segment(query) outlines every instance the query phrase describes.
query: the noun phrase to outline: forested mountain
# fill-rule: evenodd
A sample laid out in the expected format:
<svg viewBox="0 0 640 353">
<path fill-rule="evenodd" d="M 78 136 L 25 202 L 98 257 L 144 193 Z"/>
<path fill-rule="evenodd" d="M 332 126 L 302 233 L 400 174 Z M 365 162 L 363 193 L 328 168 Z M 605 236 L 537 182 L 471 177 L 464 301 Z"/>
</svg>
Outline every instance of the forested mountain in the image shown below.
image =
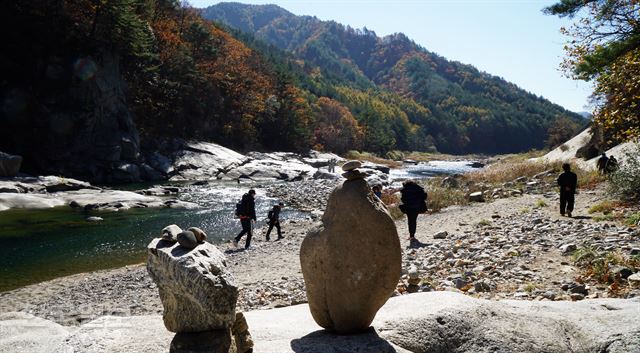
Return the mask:
<svg viewBox="0 0 640 353">
<path fill-rule="evenodd" d="M 401 33 L 379 38 L 373 31 L 355 29 L 330 21 L 321 21 L 311 16 L 297 16 L 275 5 L 246 5 L 238 3 L 222 3 L 203 9 L 202 13 L 205 18 L 224 23 L 254 36 L 292 54 L 311 75 L 322 78 L 335 87 L 335 91 L 311 92 L 316 95 L 326 95 L 346 105 L 365 130 L 365 139 L 372 123 L 390 134 L 378 137 L 380 143 L 364 147 L 374 150 L 392 149 L 404 137 L 417 140 L 418 144 L 410 143 L 411 147 L 419 149 L 430 148 L 431 141 L 438 150 L 445 152 L 509 152 L 543 147 L 548 138 L 550 128 L 559 126 L 558 121 L 569 122 L 571 126 L 566 128 L 568 136 L 585 123 L 578 115 L 533 94 L 527 92 L 501 78 L 479 71 L 472 66 L 447 60 L 421 47 Z M 404 114 L 408 121 L 401 121 L 408 129 L 401 129 L 371 111 L 372 105 L 379 109 L 390 107 L 390 114 Z"/>
<path fill-rule="evenodd" d="M 95 2 L 91 0 L 44 0 L 32 2 L 3 2 L 0 6 L 0 25 L 7 37 L 0 45 L 0 97 L 3 103 L 0 118 L 0 151 L 23 155 L 25 171 L 76 176 L 95 181 L 135 180 L 145 161 L 139 147 L 157 148 L 157 144 L 170 138 L 202 139 L 241 149 L 304 150 L 312 145 L 312 112 L 304 92 L 284 76 L 279 76 L 262 56 L 217 26 L 203 19 L 196 10 L 182 7 L 178 0 L 112 0 Z"/>
<path fill-rule="evenodd" d="M 341 153 L 353 148 L 382 153 L 397 149 L 450 152 L 508 152 L 540 147 L 547 141 L 559 141 L 578 117 L 503 80 L 480 72 L 470 66 L 446 60 L 421 48 L 401 34 L 379 39 L 373 32 L 348 28 L 334 22 L 322 22 L 312 17 L 297 17 L 276 6 L 250 6 L 225 3 L 202 11 L 184 6 L 178 0 L 47 0 L 4 2 L 0 3 L 0 27 L 7 36 L 0 44 L 0 151 L 22 155 L 26 172 L 73 176 L 98 182 L 137 181 L 148 170 L 148 156 L 174 138 L 207 140 L 237 149 L 305 151 L 311 147 Z M 224 21 L 237 29 L 203 19 L 203 15 Z"/>
</svg>

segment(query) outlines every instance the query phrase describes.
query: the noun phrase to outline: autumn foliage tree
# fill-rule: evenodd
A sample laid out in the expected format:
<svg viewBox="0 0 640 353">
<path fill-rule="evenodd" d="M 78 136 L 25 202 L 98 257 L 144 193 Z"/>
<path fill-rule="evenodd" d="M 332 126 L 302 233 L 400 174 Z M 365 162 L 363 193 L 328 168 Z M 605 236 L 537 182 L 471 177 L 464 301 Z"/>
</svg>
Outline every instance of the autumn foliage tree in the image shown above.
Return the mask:
<svg viewBox="0 0 640 353">
<path fill-rule="evenodd" d="M 561 30 L 572 38 L 565 47 L 567 55 L 562 67 L 572 78 L 595 82 L 595 88 L 593 97 L 596 107 L 594 114 L 594 122 L 604 131 L 605 144 L 640 137 L 640 0 L 563 0 L 545 9 L 546 13 L 575 19 L 573 27 Z"/>
<path fill-rule="evenodd" d="M 320 97 L 314 106 L 314 114 L 316 121 L 316 125 L 314 133 L 316 147 L 325 150 L 342 153 L 352 150 L 358 150 L 362 148 L 364 133 L 362 128 L 358 123 L 349 110 L 339 102 L 326 97 Z"/>
</svg>

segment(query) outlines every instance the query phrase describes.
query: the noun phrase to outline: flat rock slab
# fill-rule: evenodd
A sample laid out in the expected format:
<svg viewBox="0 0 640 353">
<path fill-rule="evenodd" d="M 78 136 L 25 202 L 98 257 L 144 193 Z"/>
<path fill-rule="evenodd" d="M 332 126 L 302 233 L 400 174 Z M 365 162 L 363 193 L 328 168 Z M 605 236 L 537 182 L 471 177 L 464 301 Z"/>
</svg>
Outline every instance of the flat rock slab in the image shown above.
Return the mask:
<svg viewBox="0 0 640 353">
<path fill-rule="evenodd" d="M 314 322 L 306 304 L 277 309 L 253 311 L 245 314 L 255 344 L 254 353 L 315 352 L 511 352 L 592 352 L 627 353 L 640 351 L 640 299 L 601 299 L 570 302 L 489 301 L 450 292 L 430 292 L 413 294 L 390 299 L 378 313 L 370 331 L 356 335 L 335 335 L 322 330 Z M 42 336 L 40 325 L 50 326 L 46 320 L 32 318 L 37 325 L 24 321 L 12 321 L 3 315 L 0 319 L 0 352 L 167 352 L 174 334 L 165 330 L 161 316 L 119 317 L 103 317 L 81 326 L 78 331 L 68 331 L 66 340 L 61 337 L 68 328 L 62 327 L 56 339 L 47 342 Z M 15 336 L 19 335 L 22 349 L 15 350 Z M 7 331 L 8 321 L 12 328 Z"/>
<path fill-rule="evenodd" d="M 118 190 L 108 190 L 82 189 L 81 190 L 65 191 L 53 193 L 0 193 L 0 211 L 16 208 L 37 209 L 41 209 L 67 205 L 73 202 L 78 207 L 84 207 L 88 205 L 104 205 L 99 208 L 118 210 L 128 209 L 134 207 L 144 207 L 163 208 L 167 207 L 176 208 L 195 208 L 199 205 L 187 202 L 175 200 L 167 200 L 160 197 L 142 195 L 134 192 Z"/>
<path fill-rule="evenodd" d="M 30 314 L 18 312 L 0 314 L 0 352 L 7 353 L 14 353 L 37 352 L 46 353 L 56 351 L 56 348 L 62 346 L 64 340 L 74 332 L 77 328 L 62 326 L 54 322 L 36 317 Z"/>
</svg>

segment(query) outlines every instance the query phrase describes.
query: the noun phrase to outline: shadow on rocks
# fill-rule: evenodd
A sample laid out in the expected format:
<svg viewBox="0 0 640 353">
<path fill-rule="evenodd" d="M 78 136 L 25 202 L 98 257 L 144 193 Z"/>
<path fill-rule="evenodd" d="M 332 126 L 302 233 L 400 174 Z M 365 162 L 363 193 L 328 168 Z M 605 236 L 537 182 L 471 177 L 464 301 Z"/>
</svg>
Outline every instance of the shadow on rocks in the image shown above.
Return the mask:
<svg viewBox="0 0 640 353">
<path fill-rule="evenodd" d="M 188 333 L 177 333 L 172 340 L 170 347 L 170 353 L 217 353 L 228 352 L 233 344 L 230 329 L 223 329 L 219 330 L 215 330 L 202 332 Z"/>
<path fill-rule="evenodd" d="M 300 338 L 291 341 L 291 347 L 293 351 L 297 353 L 342 352 L 357 352 L 380 353 L 393 353 L 397 351 L 389 342 L 378 335 L 374 328 L 371 327 L 364 332 L 357 334 L 341 335 L 324 330 L 318 330 Z"/>
<path fill-rule="evenodd" d="M 588 220 L 593 218 L 589 216 L 588 216 L 574 216 L 571 218 L 578 220 Z"/>
<path fill-rule="evenodd" d="M 414 239 L 413 241 L 412 239 L 407 247 L 409 249 L 415 249 L 425 247 L 429 245 L 426 243 L 421 242 L 417 239 Z"/>
</svg>

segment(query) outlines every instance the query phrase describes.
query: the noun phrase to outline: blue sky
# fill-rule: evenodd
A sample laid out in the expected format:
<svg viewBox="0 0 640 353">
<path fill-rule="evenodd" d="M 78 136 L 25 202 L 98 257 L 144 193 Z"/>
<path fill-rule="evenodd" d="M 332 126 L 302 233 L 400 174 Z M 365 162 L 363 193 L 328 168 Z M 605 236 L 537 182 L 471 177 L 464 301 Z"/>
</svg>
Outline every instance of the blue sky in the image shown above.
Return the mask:
<svg viewBox="0 0 640 353">
<path fill-rule="evenodd" d="M 591 84 L 566 78 L 558 68 L 564 55 L 563 46 L 567 39 L 559 33 L 560 27 L 570 25 L 570 20 L 542 14 L 541 9 L 555 2 L 546 0 L 401 0 L 397 1 L 381 0 L 368 1 L 356 0 L 297 1 L 293 0 L 252 0 L 238 2 L 254 4 L 276 4 L 297 15 L 311 15 L 323 20 L 332 20 L 356 28 L 366 27 L 381 36 L 398 32 L 402 32 L 425 48 L 449 59 L 472 65 L 491 74 L 502 77 L 529 91 L 542 96 L 573 111 L 589 111 L 588 98 L 592 91 Z M 220 2 L 212 0 L 190 0 L 193 7 L 205 7 Z"/>
</svg>

